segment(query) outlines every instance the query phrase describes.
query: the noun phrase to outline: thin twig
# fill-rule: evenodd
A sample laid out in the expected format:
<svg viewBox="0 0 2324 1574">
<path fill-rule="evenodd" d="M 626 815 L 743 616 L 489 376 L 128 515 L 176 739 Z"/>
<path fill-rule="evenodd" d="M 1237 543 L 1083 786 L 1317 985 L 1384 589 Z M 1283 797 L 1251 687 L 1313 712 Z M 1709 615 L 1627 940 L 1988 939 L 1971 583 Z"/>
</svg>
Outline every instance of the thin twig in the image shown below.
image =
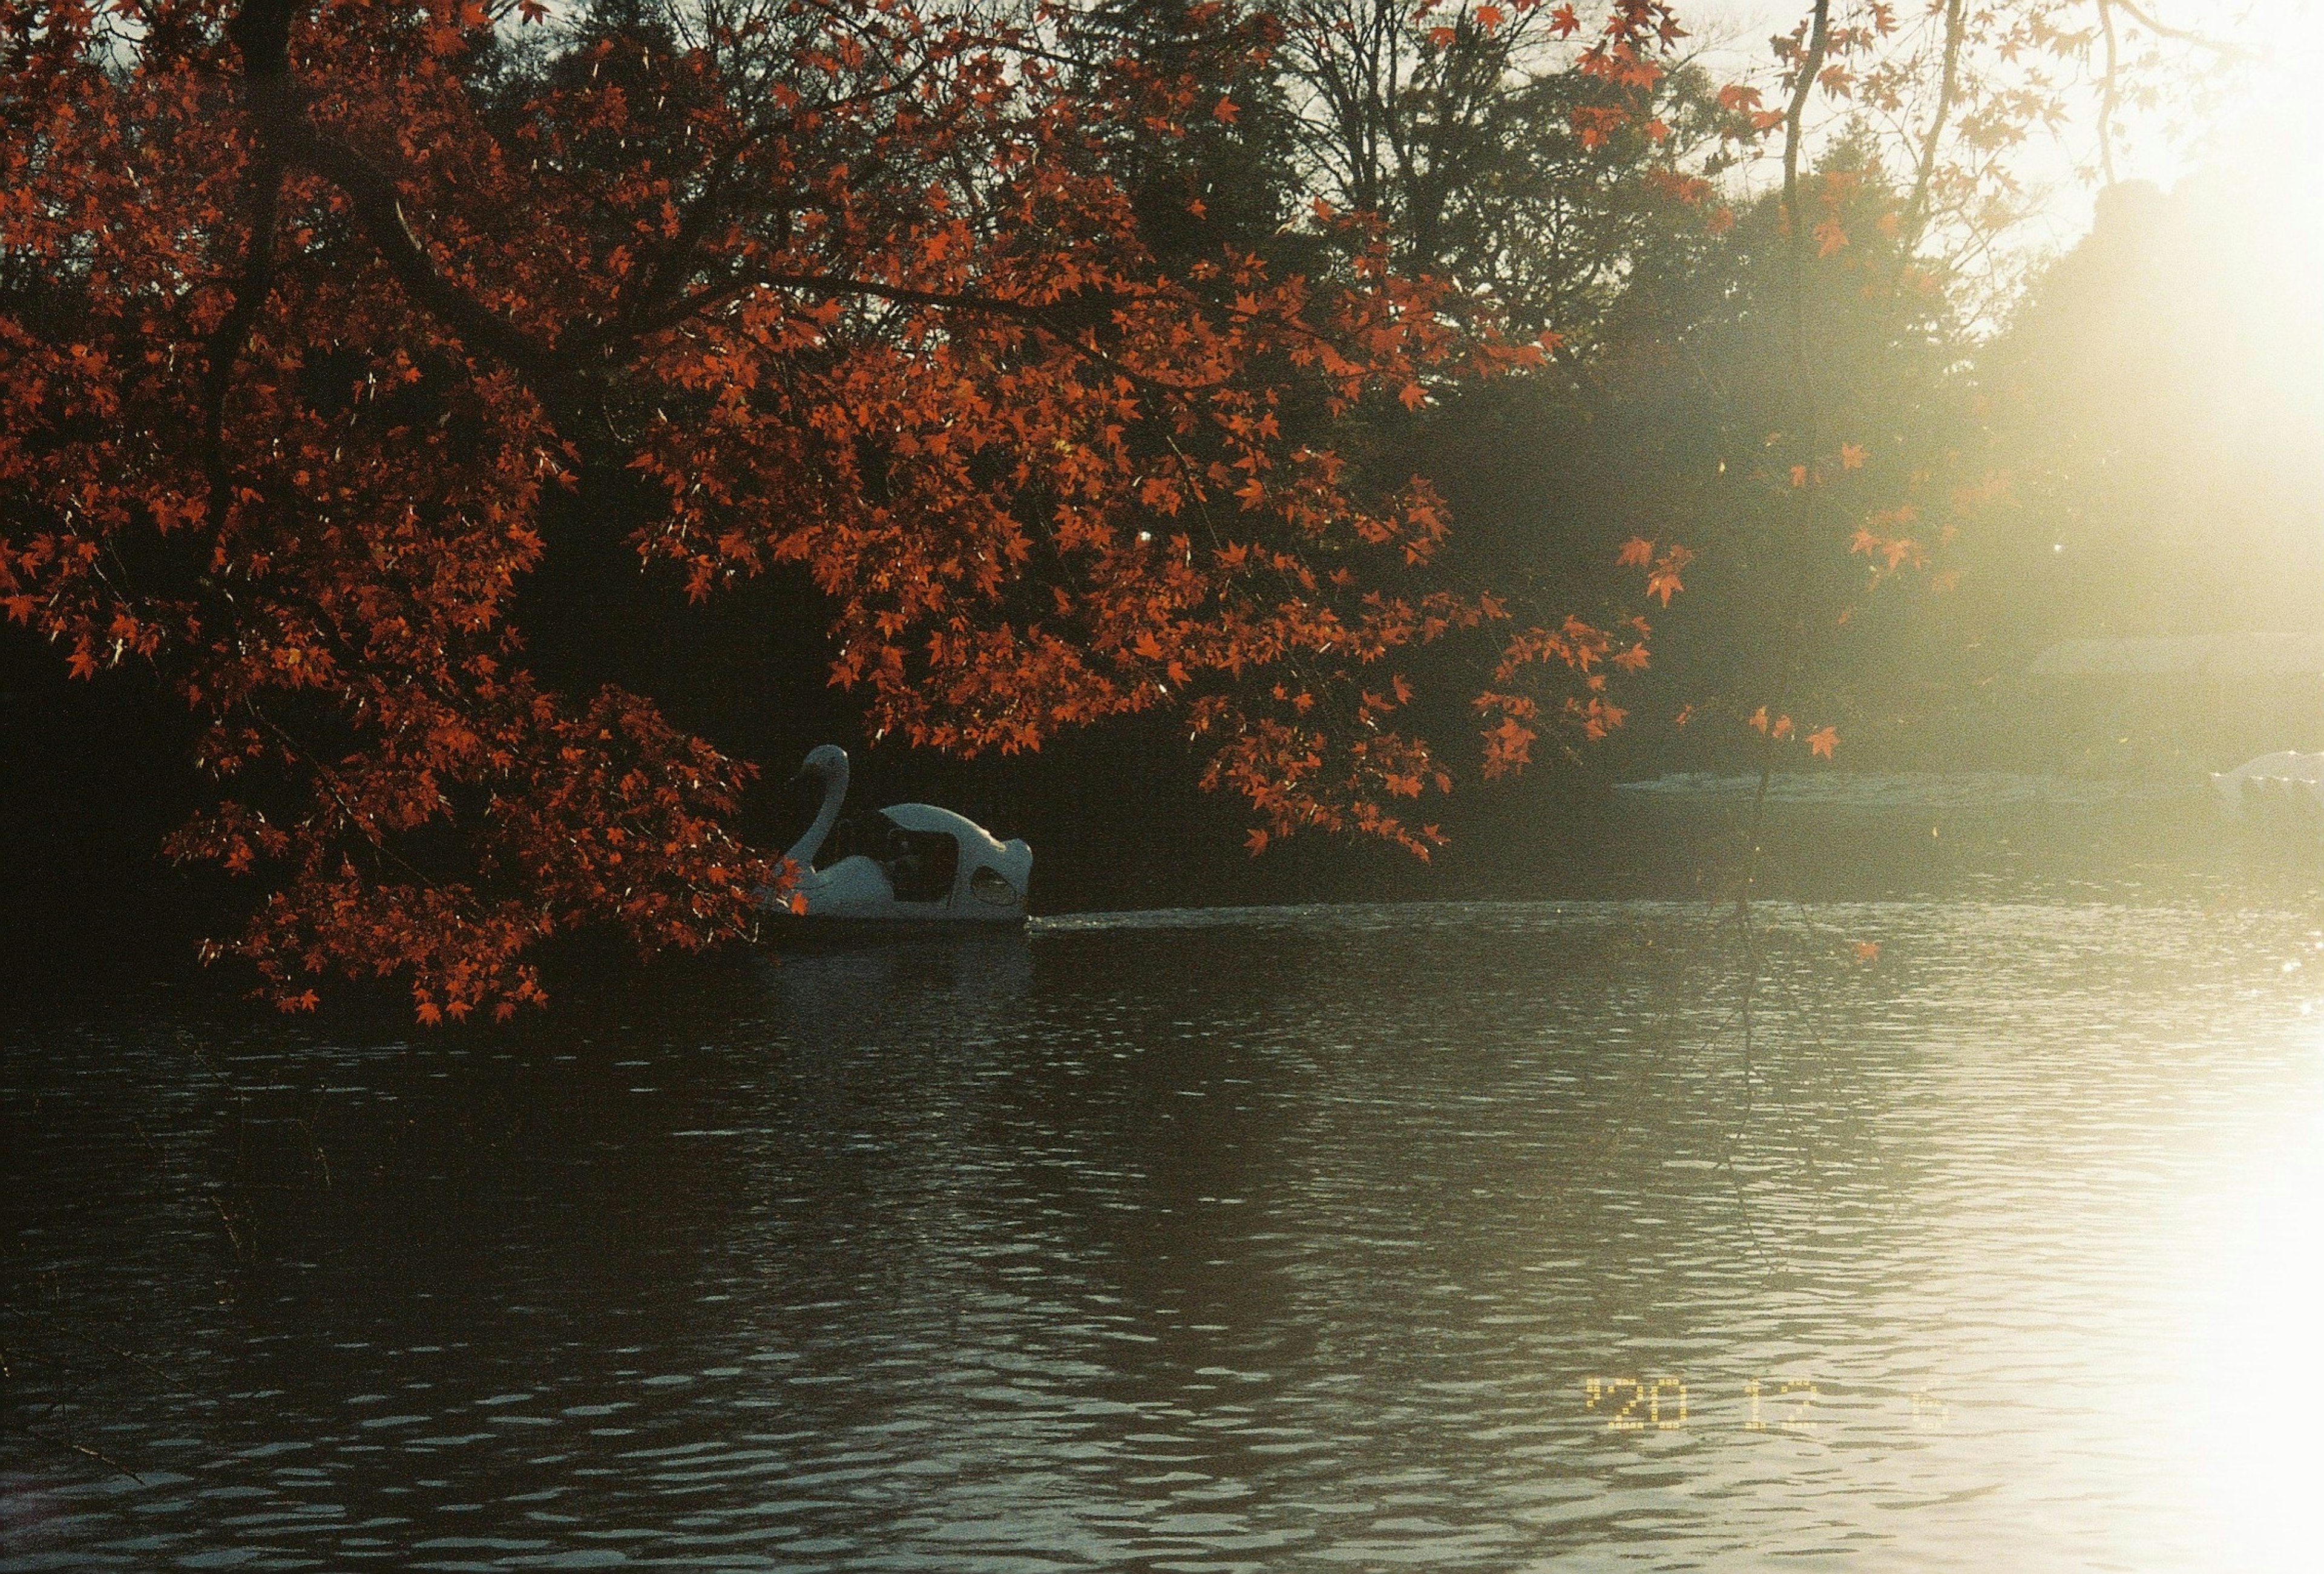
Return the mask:
<svg viewBox="0 0 2324 1574">
<path fill-rule="evenodd" d="M 2134 21 L 2161 37 L 2186 43 L 2231 58 L 2247 60 L 2261 59 L 2260 51 L 2249 46 L 2206 35 L 2160 23 L 2132 0 L 2108 0 L 2111 5 L 2117 5 Z"/>
<path fill-rule="evenodd" d="M 1813 465 L 1817 403 L 1807 335 L 1805 301 L 1808 233 L 1798 201 L 1798 174 L 1805 109 L 1830 41 L 1830 0 L 1815 0 L 1811 15 L 1808 40 L 1786 112 L 1784 158 L 1784 216 L 1790 231 L 1788 282 L 1798 397 L 1796 415 L 1803 464 Z M 1754 1053 L 1757 1023 L 1757 994 L 1761 962 L 1753 905 L 1762 857 L 1765 808 L 1771 785 L 1776 744 L 1772 725 L 1762 740 L 1761 765 L 1746 830 L 1748 847 L 1743 875 L 1736 888 L 1734 910 L 1742 944 L 1742 993 L 1739 1007 L 1744 1089 L 1741 1124 L 1746 1129 L 1754 1109 Z M 1806 613 L 1795 604 L 1793 638 L 1785 640 L 1785 659 L 1776 688 L 1775 707 L 1780 713 L 1797 674 Z M 1743 1196 L 1741 1178 L 1729 1164 L 1739 1203 Z M 1756 1248 L 1758 1238 L 1747 1208 L 1744 1216 Z M 1801 487 L 1802 509 L 1809 508 L 1810 487 Z"/>
<path fill-rule="evenodd" d="M 97 1461 L 143 1487 L 146 1484 L 144 1478 L 100 1450 L 68 1439 L 52 1437 L 26 1427 L 25 1435 L 37 1441 L 67 1449 Z"/>
<path fill-rule="evenodd" d="M 0 1312 L 39 1321 L 51 1331 L 80 1341 L 140 1367 L 180 1392 L 190 1394 L 196 1392 L 146 1358 L 98 1338 L 58 1319 L 54 1314 L 33 1312 L 21 1307 L 0 1306 Z"/>
</svg>

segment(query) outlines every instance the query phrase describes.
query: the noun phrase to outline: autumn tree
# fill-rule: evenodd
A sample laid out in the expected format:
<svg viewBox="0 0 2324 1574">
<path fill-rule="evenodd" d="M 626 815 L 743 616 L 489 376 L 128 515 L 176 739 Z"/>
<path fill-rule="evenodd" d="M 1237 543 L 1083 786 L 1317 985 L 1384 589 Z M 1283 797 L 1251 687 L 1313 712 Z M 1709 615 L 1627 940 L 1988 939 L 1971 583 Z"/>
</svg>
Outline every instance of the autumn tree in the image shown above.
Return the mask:
<svg viewBox="0 0 2324 1574">
<path fill-rule="evenodd" d="M 1590 26 L 1574 5 L 1468 0 L 1300 0 L 1279 10 L 1280 60 L 1300 175 L 1310 190 L 1344 207 L 1378 214 L 1389 229 L 1397 260 L 1411 271 L 1455 278 L 1572 333 L 1579 281 L 1619 272 L 1620 240 L 1592 226 L 1636 200 L 1646 166 L 1701 178 L 1708 117 L 1672 108 L 1704 97 L 1701 74 L 1670 69 L 1685 34 L 1671 5 L 1632 2 L 1610 6 L 1601 26 Z"/>
<path fill-rule="evenodd" d="M 1499 332 L 1491 303 L 1394 269 L 1378 221 L 1317 207 L 1304 218 L 1316 265 L 1292 272 L 1226 238 L 1148 244 L 1157 190 L 1120 181 L 1121 127 L 1169 145 L 1237 107 L 1204 78 L 1218 52 L 1265 47 L 1231 7 L 1188 8 L 1189 59 L 1165 70 L 1075 14 L 854 1 L 595 8 L 563 24 L 537 5 L 75 0 L 13 11 L 0 57 L 7 166 L 0 226 L 0 606 L 86 679 L 143 671 L 188 706 L 216 796 L 170 848 L 256 878 L 263 893 L 246 928 L 226 941 L 291 1006 L 335 971 L 404 978 L 427 1020 L 539 998 L 530 949 L 550 933 L 613 923 L 650 948 L 740 936 L 783 871 L 732 829 L 749 764 L 669 723 L 650 695 L 543 680 L 519 622 L 520 590 L 559 553 L 609 529 L 644 572 L 638 594 L 706 598 L 748 576 L 786 571 L 812 584 L 831 638 L 830 678 L 859 695 L 871 731 L 960 753 L 1036 749 L 1059 728 L 1168 706 L 1208 750 L 1207 780 L 1249 798 L 1262 842 L 1307 826 L 1367 832 L 1425 851 L 1435 833 L 1408 805 L 1450 783 L 1430 745 L 1397 729 L 1400 654 L 1504 612 L 1430 574 L 1447 517 L 1425 480 L 1357 467 L 1284 422 L 1287 404 L 1340 415 L 1536 361 Z M 1525 685 L 1545 664 L 1584 685 L 1574 725 L 1602 725 L 1604 667 L 1645 636 L 1574 621 L 1500 632 L 1497 760 L 1520 761 L 1545 698 Z"/>
<path fill-rule="evenodd" d="M 1566 337 L 1556 365 L 1542 375 L 1470 391 L 1462 418 L 1500 435 L 1464 446 L 1438 431 L 1436 476 L 1467 523 L 1454 549 L 1490 555 L 1483 572 L 1498 584 L 1522 583 L 1530 559 L 1568 584 L 1612 524 L 1646 542 L 1683 541 L 1702 561 L 1686 609 L 1656 640 L 1658 682 L 1631 691 L 1662 725 L 1659 759 L 1713 762 L 1805 763 L 1847 737 L 1905 750 L 1960 750 L 1941 719 L 1988 688 L 1995 670 L 1994 608 L 2049 594 L 2053 538 L 2021 505 L 2031 489 L 2055 490 L 2032 445 L 2003 437 L 1995 416 L 2023 399 L 2022 333 L 2004 335 L 2046 255 L 2024 231 L 2068 180 L 2110 184 L 2133 156 L 2132 112 L 2200 108 L 2236 79 L 2249 48 L 2116 0 L 1904 7 L 1825 2 L 1774 36 L 1766 70 L 1684 93 L 1654 59 L 1637 68 L 1652 90 L 1673 152 L 1642 154 L 1637 119 L 1597 147 L 1603 195 L 1566 184 L 1596 241 L 1583 253 L 1604 272 L 1545 318 Z M 2022 417 L 2053 446 L 2071 446 L 2074 404 L 2045 395 Z M 2129 571 L 2130 557 L 2107 551 L 2083 569 L 2099 578 Z M 1500 287 L 1513 318 L 1526 312 L 1520 281 Z M 2054 630 L 2067 605 L 2052 595 L 2037 626 Z M 2152 338 L 2171 313 L 2150 295 Z"/>
<path fill-rule="evenodd" d="M 918 5 L 892 0 L 603 1 L 574 11 L 365 0 L 72 0 L 10 12 L 0 50 L 7 165 L 0 244 L 0 609 L 81 679 L 153 682 L 186 707 L 212 796 L 170 847 L 254 878 L 254 916 L 227 941 L 291 1005 L 335 970 L 403 977 L 425 1017 L 535 999 L 530 949 L 548 934 L 612 923 L 650 948 L 740 936 L 782 871 L 734 830 L 749 765 L 599 660 L 597 631 L 641 608 L 781 578 L 872 732 L 964 755 L 1037 749 L 1061 728 L 1167 711 L 1203 750 L 1202 778 L 1249 801 L 1254 845 L 1308 827 L 1371 833 L 1425 852 L 1451 760 L 1410 726 L 1417 650 L 1456 633 L 1480 641 L 1457 708 L 1482 731 L 1486 775 L 1523 765 L 1545 735 L 1589 740 L 1618 726 L 1653 625 L 1700 550 L 1742 604 L 1786 609 L 1733 625 L 1766 661 L 1696 691 L 1728 724 L 1798 750 L 1831 751 L 1830 718 L 1791 713 L 1864 592 L 1937 591 L 1949 569 L 1929 498 L 1988 483 L 1914 460 L 1912 382 L 1850 389 L 1848 364 L 1947 365 L 1943 326 L 1988 318 L 2007 234 L 2034 200 L 2021 151 L 2094 96 L 2097 171 L 2112 173 L 2127 115 L 2187 52 L 2222 53 L 2124 0 L 1807 5 L 1761 81 L 1719 84 L 1684 68 L 1680 21 L 1664 4 Z M 1627 575 L 1577 599 L 1573 575 L 1518 548 L 1447 564 L 1447 474 L 1498 373 L 1539 371 L 1524 387 L 1639 419 L 1567 522 L 1573 557 Z"/>
</svg>

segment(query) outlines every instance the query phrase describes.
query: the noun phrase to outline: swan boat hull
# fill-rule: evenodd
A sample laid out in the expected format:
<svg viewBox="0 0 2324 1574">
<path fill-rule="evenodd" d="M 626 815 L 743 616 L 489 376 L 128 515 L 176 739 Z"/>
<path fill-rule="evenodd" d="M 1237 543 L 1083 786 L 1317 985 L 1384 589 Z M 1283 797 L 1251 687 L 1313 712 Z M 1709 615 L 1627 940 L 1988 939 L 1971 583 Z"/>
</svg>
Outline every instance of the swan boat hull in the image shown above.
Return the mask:
<svg viewBox="0 0 2324 1574">
<path fill-rule="evenodd" d="M 1001 842 L 954 811 L 921 804 L 902 804 L 878 812 L 868 841 L 873 851 L 851 852 L 823 866 L 800 870 L 792 890 L 764 900 L 766 938 L 779 944 L 851 943 L 934 934 L 989 934 L 1022 929 L 1033 855 L 1022 840 Z"/>
</svg>

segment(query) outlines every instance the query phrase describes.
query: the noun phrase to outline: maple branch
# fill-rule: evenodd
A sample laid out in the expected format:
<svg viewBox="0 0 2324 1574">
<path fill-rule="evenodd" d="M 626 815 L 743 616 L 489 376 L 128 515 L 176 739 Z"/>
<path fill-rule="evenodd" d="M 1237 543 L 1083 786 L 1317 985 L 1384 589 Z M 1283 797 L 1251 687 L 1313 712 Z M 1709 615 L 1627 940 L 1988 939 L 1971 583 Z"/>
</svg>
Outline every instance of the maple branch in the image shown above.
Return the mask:
<svg viewBox="0 0 2324 1574">
<path fill-rule="evenodd" d="M 752 272 L 687 295 L 636 324 L 635 336 L 641 337 L 676 327 L 757 288 L 783 289 L 827 297 L 858 295 L 896 303 L 993 316 L 1024 324 L 1093 362 L 1148 390 L 1183 395 L 1214 384 L 1177 384 L 1128 365 L 1073 335 L 1062 303 L 1047 306 L 973 294 L 932 291 L 837 275 L 787 275 Z"/>
<path fill-rule="evenodd" d="M 931 291 L 836 275 L 763 275 L 756 281 L 766 286 L 825 295 L 859 294 L 899 304 L 953 308 L 1003 317 L 1038 327 L 1055 328 L 1056 308 L 999 298 L 963 293 Z"/>
<path fill-rule="evenodd" d="M 794 131 L 801 117 L 794 115 L 762 124 L 736 139 L 710 166 L 702 189 L 687 207 L 678 231 L 634 290 L 620 291 L 605 328 L 581 340 L 582 350 L 622 339 L 632 344 L 644 334 L 637 327 L 645 311 L 676 299 L 694 274 L 693 256 L 719 211 L 719 201 L 743 159 L 770 138 Z M 851 111 L 906 92 L 932 68 L 933 60 L 926 59 L 910 70 L 879 87 L 811 106 L 808 112 L 819 117 Z"/>
<path fill-rule="evenodd" d="M 1830 41 L 1830 0 L 1814 0 L 1806 49 L 1801 59 L 1798 77 L 1786 110 L 1784 156 L 1784 216 L 1791 235 L 1789 291 L 1802 410 L 1812 413 L 1814 408 L 1813 369 L 1808 349 L 1805 295 L 1810 233 L 1798 200 L 1798 166 L 1802 149 L 1804 110 L 1820 71 Z M 1812 430 L 1804 434 L 1808 462 L 1812 463 Z"/>
<path fill-rule="evenodd" d="M 2118 45 L 2110 0 L 2098 0 L 2098 8 L 2104 36 L 2106 58 L 2098 120 L 2099 154 L 2104 184 L 2109 189 L 2117 183 L 2113 152 L 2113 123 L 2117 94 Z"/>
<path fill-rule="evenodd" d="M 1812 9 L 1810 35 L 1785 115 L 1785 137 L 1783 160 L 1784 204 L 1796 247 L 1804 233 L 1801 230 L 1797 199 L 1797 175 L 1804 111 L 1824 59 L 1830 38 L 1830 0 L 1815 0 Z"/>
<path fill-rule="evenodd" d="M 858 293 L 903 303 L 1008 312 L 1008 303 L 911 290 L 834 275 L 771 275 L 753 271 L 745 271 L 671 299 L 659 309 L 640 315 L 632 325 L 632 337 L 642 338 L 674 327 L 730 302 L 753 290 L 762 288 L 795 289 L 829 296 Z M 1019 307 L 1017 315 L 1032 308 Z"/>
<path fill-rule="evenodd" d="M 785 289 L 829 297 L 859 295 L 897 303 L 993 316 L 1020 323 L 1105 371 L 1111 371 L 1145 391 L 1178 399 L 1227 386 L 1227 379 L 1174 381 L 1132 366 L 1074 334 L 1074 306 L 1063 301 L 1045 305 L 973 294 L 933 291 L 833 274 L 791 275 L 749 272 L 685 296 L 636 326 L 633 336 L 639 339 L 678 326 L 758 288 Z M 1295 313 L 1275 318 L 1233 307 L 1224 314 L 1248 321 L 1265 321 L 1320 345 L 1331 345 L 1331 336 Z M 1117 300 L 1143 299 L 1133 293 L 1111 296 Z"/>
<path fill-rule="evenodd" d="M 263 709 L 254 699 L 246 698 L 241 703 L 254 720 L 274 736 L 278 746 L 293 763 L 303 764 L 339 813 L 344 824 L 360 833 L 374 855 L 395 865 L 421 888 L 438 895 L 453 895 L 471 919 L 482 916 L 463 886 L 447 889 L 392 847 L 375 815 L 362 811 L 348 800 L 338 774 L 314 751 L 306 747 Z M 334 827 L 319 833 L 326 843 L 337 833 Z M 312 816 L 304 824 L 312 826 Z"/>
<path fill-rule="evenodd" d="M 1913 191 L 1904 216 L 1903 230 L 1905 251 L 1909 253 L 1917 244 L 1926 223 L 1926 207 L 1942 132 L 1946 125 L 1957 88 L 1959 55 L 1965 27 L 1965 0 L 1947 0 L 1945 31 L 1940 92 L 1922 149 Z"/>
<path fill-rule="evenodd" d="M 2116 5 L 2134 21 L 2159 36 L 2187 43 L 2231 58 L 2248 60 L 2260 59 L 2259 51 L 2243 44 L 2215 39 L 2194 32 L 2161 23 L 2131 0 L 2110 0 L 2111 5 Z"/>
<path fill-rule="evenodd" d="M 636 290 L 620 290 L 604 332 L 586 336 L 589 340 L 609 342 L 616 336 L 633 342 L 645 335 L 640 325 L 653 307 L 679 298 L 694 271 L 693 261 L 696 248 L 715 218 L 724 186 L 745 152 L 761 139 L 762 133 L 753 133 L 739 141 L 713 166 L 701 193 L 687 209 L 678 231 L 643 277 Z"/>
<path fill-rule="evenodd" d="M 234 369 L 252 327 L 271 292 L 273 275 L 274 235 L 285 171 L 281 161 L 263 150 L 253 158 L 249 190 L 249 229 L 243 273 L 235 285 L 233 305 L 205 343 L 206 366 L 200 403 L 203 464 L 212 522 L 224 520 L 230 483 L 223 445 L 224 411 Z"/>
<path fill-rule="evenodd" d="M 283 164 L 299 163 L 337 186 L 349 200 L 360 226 L 411 301 L 471 344 L 508 365 L 545 393 L 570 382 L 555 354 L 444 275 L 411 227 L 394 181 L 352 148 L 318 132 L 309 116 L 306 99 L 290 70 L 289 33 L 305 0 L 248 0 L 226 30 L 244 57 L 244 102 L 264 148 Z"/>
</svg>

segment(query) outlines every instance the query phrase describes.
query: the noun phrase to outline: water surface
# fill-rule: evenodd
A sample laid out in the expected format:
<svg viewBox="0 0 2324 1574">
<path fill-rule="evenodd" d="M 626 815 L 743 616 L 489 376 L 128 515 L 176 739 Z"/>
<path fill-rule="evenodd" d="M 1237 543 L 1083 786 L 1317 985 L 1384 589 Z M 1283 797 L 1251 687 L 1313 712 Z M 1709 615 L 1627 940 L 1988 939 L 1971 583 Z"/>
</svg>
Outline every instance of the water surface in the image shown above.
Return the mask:
<svg viewBox="0 0 2324 1574">
<path fill-rule="evenodd" d="M 1711 1568 L 2238 1569 L 2296 1566 L 2319 1459 L 2310 1339 L 2324 1169 L 2324 924 L 2311 900 L 2244 910 L 2188 901 L 1908 902 L 1773 907 L 1747 1046 L 1735 934 L 1702 905 L 1640 903 L 1287 909 L 1048 921 L 1023 940 L 742 961 L 508 1032 L 356 1041 L 152 994 L 97 1012 L 23 1010 L 5 1031 L 8 1422 L 0 1569 Z"/>
</svg>

